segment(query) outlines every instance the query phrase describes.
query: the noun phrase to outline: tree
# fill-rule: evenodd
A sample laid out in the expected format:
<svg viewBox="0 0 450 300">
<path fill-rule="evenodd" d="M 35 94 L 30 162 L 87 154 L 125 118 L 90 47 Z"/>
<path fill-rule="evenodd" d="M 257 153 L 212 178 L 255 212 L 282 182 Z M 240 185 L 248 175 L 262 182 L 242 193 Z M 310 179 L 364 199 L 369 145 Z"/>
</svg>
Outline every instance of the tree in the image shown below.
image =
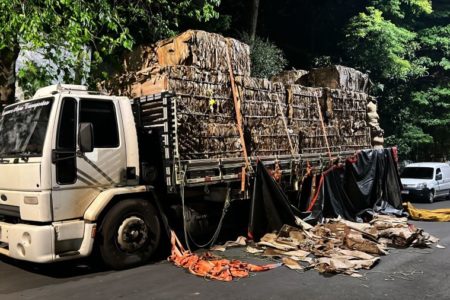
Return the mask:
<svg viewBox="0 0 450 300">
<path fill-rule="evenodd" d="M 369 71 L 378 88 L 374 91 L 380 98 L 380 107 L 383 126 L 386 130 L 388 143 L 400 145 L 401 156 L 407 157 L 420 149 L 424 159 L 446 157 L 449 153 L 450 139 L 447 134 L 450 127 L 449 73 L 450 67 L 448 57 L 450 57 L 450 28 L 448 21 L 450 6 L 442 0 L 433 1 L 435 11 L 432 11 L 431 1 L 423 0 L 397 0 L 391 1 L 371 0 L 371 6 L 351 19 L 346 29 L 346 39 L 343 44 L 347 54 L 346 58 L 352 65 Z"/>
<path fill-rule="evenodd" d="M 251 24 L 249 34 L 252 42 L 253 41 L 254 41 L 256 37 L 258 20 L 259 8 L 260 0 L 251 0 Z"/>
<path fill-rule="evenodd" d="M 201 21 L 206 21 L 218 15 L 214 9 L 221 0 L 203 0 L 199 1 L 189 0 L 176 1 L 156 0 L 135 1 L 127 0 L 118 1 L 106 0 L 38 0 L 32 1 L 10 0 L 0 0 L 0 48 L 0 88 L 1 100 L 10 103 L 14 101 L 15 63 L 21 49 L 40 50 L 48 60 L 56 64 L 63 73 L 54 76 L 66 76 L 70 73 L 74 73 L 72 80 L 78 84 L 82 79 L 83 63 L 86 59 L 92 62 L 92 70 L 106 58 L 118 49 L 131 49 L 135 42 L 150 41 L 173 34 L 178 26 L 181 18 L 194 18 Z"/>
<path fill-rule="evenodd" d="M 109 4 L 108 0 L 88 1 L 60 0 L 40 0 L 27 2 L 16 0 L 0 0 L 0 9 L 2 13 L 0 17 L 0 26 L 2 30 L 0 34 L 0 50 L 2 54 L 0 58 L 0 65 L 9 67 L 0 70 L 0 87 L 4 92 L 1 100 L 10 103 L 14 101 L 15 63 L 21 49 L 46 49 L 49 55 L 61 55 L 61 49 L 67 49 L 78 57 L 86 53 L 85 45 L 92 45 L 95 53 L 106 53 L 118 45 L 131 48 L 131 38 L 127 29 L 122 27 L 123 20 L 119 16 L 117 10 Z M 66 63 L 76 65 L 78 61 L 74 60 Z M 10 79 L 5 82 L 5 78 Z"/>
<path fill-rule="evenodd" d="M 367 12 L 363 12 L 350 20 L 350 23 L 346 30 L 345 48 L 349 59 L 353 65 L 363 70 L 370 70 L 375 79 L 405 79 L 414 74 L 420 72 L 420 68 L 417 67 L 411 59 L 419 46 L 415 41 L 417 34 L 414 32 L 398 26 L 383 17 L 383 12 L 373 7 L 368 7 Z"/>
<path fill-rule="evenodd" d="M 286 67 L 288 63 L 284 55 L 283 51 L 279 48 L 273 43 L 267 39 L 265 40 L 257 36 L 253 39 L 249 34 L 244 33 L 241 38 L 244 42 L 250 45 L 251 67 L 251 72 L 252 76 L 262 78 L 269 78 L 274 75 L 279 73 Z"/>
</svg>

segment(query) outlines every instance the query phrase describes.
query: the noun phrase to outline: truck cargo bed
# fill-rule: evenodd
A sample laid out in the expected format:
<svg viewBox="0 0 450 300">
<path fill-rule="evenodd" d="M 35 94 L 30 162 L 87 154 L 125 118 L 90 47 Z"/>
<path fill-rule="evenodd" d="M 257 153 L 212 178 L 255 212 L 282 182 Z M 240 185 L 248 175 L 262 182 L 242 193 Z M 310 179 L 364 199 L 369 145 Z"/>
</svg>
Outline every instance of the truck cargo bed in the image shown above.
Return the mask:
<svg viewBox="0 0 450 300">
<path fill-rule="evenodd" d="M 150 137 L 145 134 L 157 132 L 160 138 L 159 149 L 162 156 L 165 184 L 169 192 L 176 192 L 179 185 L 184 182 L 185 186 L 197 186 L 220 183 L 241 181 L 242 169 L 245 165 L 245 159 L 241 151 L 232 153 L 232 157 L 196 159 L 185 159 L 186 153 L 180 153 L 179 125 L 177 115 L 179 108 L 177 104 L 177 97 L 168 92 L 141 97 L 134 99 L 133 108 L 138 129 L 144 139 Z M 283 175 L 290 183 L 305 170 L 308 164 L 319 168 L 329 163 L 329 153 L 305 153 L 303 154 L 287 155 L 249 156 L 250 167 L 246 175 L 252 176 L 258 160 L 262 161 L 266 166 L 275 168 L 277 164 Z M 356 151 L 335 151 L 330 154 L 333 159 L 344 158 L 353 155 Z M 154 156 L 153 160 L 161 159 Z"/>
</svg>

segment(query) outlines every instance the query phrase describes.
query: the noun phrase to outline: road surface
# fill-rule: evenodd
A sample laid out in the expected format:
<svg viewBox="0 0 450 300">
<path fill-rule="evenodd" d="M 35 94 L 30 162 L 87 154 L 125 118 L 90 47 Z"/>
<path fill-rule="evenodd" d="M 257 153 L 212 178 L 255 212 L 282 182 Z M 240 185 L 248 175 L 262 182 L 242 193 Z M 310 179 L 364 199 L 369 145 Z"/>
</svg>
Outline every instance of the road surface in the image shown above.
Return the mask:
<svg viewBox="0 0 450 300">
<path fill-rule="evenodd" d="M 252 277 L 229 283 L 209 281 L 192 275 L 164 261 L 129 270 L 119 271 L 96 270 L 82 261 L 61 263 L 50 265 L 38 265 L 12 261 L 4 257 L 0 258 L 0 300 L 14 299 L 65 299 L 191 299 L 373 299 L 450 299 L 450 223 L 413 222 L 417 226 L 440 238 L 439 244 L 447 248 L 393 250 L 390 255 L 381 258 L 381 262 L 371 270 L 360 272 L 366 276 L 360 280 L 343 275 L 323 276 L 312 270 L 301 273 L 282 267 L 268 272 L 256 274 Z M 415 204 L 419 207 L 433 208 L 450 207 L 450 201 L 444 201 L 433 204 Z M 264 262 L 248 259 L 252 262 L 262 263 Z"/>
</svg>

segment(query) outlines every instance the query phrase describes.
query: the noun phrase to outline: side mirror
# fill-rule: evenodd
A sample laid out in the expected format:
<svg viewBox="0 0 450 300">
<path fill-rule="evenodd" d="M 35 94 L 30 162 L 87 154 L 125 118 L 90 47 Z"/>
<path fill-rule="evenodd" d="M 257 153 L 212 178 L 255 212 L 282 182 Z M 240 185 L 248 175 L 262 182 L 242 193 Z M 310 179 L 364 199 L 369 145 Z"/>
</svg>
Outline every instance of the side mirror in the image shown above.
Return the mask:
<svg viewBox="0 0 450 300">
<path fill-rule="evenodd" d="M 88 153 L 93 152 L 94 144 L 94 140 L 93 127 L 92 123 L 80 123 L 79 126 L 79 143 L 80 151 L 83 153 Z"/>
<path fill-rule="evenodd" d="M 442 180 L 443 178 L 442 173 L 438 174 L 436 174 L 436 181 Z"/>
</svg>

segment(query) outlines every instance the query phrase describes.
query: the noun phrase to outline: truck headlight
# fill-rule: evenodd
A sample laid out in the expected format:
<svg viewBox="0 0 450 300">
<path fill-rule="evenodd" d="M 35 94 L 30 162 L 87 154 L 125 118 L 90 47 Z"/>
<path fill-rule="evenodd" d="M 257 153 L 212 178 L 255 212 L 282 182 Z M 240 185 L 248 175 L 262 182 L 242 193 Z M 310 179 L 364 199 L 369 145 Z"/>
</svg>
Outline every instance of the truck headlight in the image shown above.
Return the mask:
<svg viewBox="0 0 450 300">
<path fill-rule="evenodd" d="M 417 185 L 417 189 L 422 189 L 427 188 L 427 187 L 426 183 L 420 183 L 418 184 Z"/>
</svg>

